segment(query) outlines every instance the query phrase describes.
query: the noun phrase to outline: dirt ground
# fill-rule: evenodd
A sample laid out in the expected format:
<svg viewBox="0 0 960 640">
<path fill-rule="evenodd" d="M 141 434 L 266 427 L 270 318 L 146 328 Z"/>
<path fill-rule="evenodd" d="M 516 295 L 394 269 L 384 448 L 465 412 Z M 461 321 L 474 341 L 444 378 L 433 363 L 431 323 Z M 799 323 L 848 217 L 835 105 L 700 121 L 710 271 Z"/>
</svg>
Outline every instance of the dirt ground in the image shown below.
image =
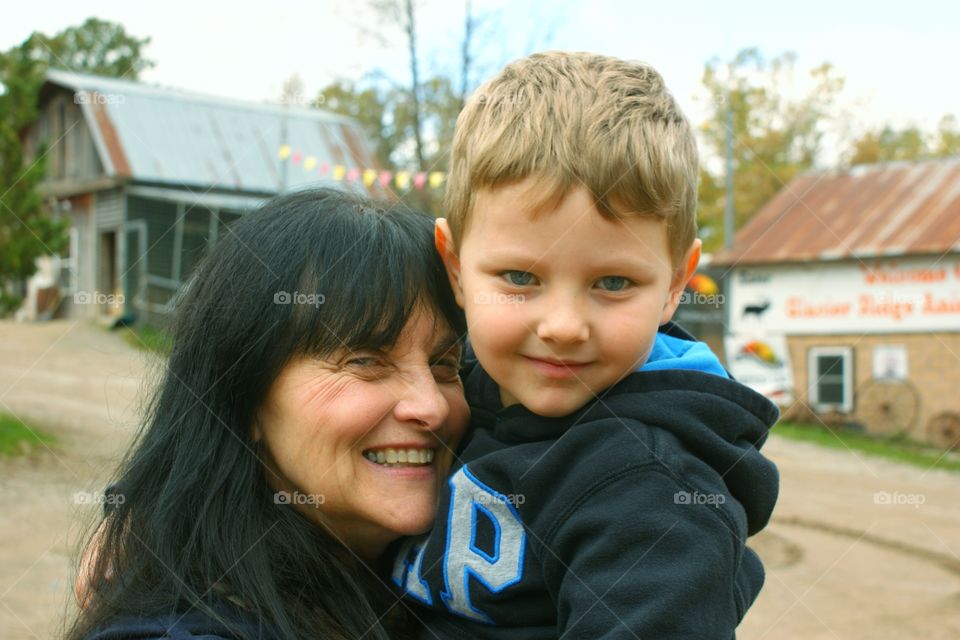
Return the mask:
<svg viewBox="0 0 960 640">
<path fill-rule="evenodd" d="M 763 558 L 768 572 L 766 586 L 738 631 L 740 639 L 845 639 L 960 638 L 960 474 L 929 471 L 772 437 L 765 450 L 781 467 L 782 493 L 772 524 L 750 542 Z M 41 325 L 21 325 L 0 320 L 0 408 L 56 435 L 59 446 L 16 459 L 0 459 L 0 638 L 10 640 L 55 638 L 74 606 L 71 587 L 78 546 L 99 506 L 91 503 L 130 440 L 144 393 L 158 369 L 148 356 L 126 345 L 119 336 L 84 322 L 62 321 Z"/>
</svg>

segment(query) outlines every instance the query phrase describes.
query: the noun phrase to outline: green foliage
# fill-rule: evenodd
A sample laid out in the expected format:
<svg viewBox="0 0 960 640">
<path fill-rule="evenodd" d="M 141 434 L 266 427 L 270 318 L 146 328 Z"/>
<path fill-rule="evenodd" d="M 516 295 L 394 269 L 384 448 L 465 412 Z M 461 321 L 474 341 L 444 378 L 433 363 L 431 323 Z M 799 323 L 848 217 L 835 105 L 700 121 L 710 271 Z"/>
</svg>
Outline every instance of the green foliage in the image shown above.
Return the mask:
<svg viewBox="0 0 960 640">
<path fill-rule="evenodd" d="M 413 102 L 409 98 L 409 89 L 388 84 L 374 76 L 359 82 L 339 80 L 321 89 L 314 105 L 355 119 L 362 125 L 369 139 L 376 142 L 375 157 L 381 167 L 399 167 L 414 171 L 447 171 L 449 162 L 449 152 L 456 120 L 461 104 L 461 97 L 449 77 L 435 76 L 420 84 L 420 125 L 424 134 L 423 156 L 425 161 L 420 167 L 415 150 L 415 122 Z M 401 194 L 403 201 L 414 207 L 430 211 L 436 211 L 438 196 L 427 189 Z"/>
<path fill-rule="evenodd" d="M 46 146 L 41 145 L 32 159 L 26 157 L 22 139 L 23 131 L 37 116 L 38 93 L 48 68 L 59 67 L 74 71 L 135 79 L 140 72 L 154 64 L 142 57 L 142 49 L 150 40 L 133 38 L 119 25 L 90 17 L 83 25 L 68 28 L 52 37 L 35 32 L 19 45 L 0 53 L 0 248 L 0 313 L 20 303 L 16 292 L 22 288 L 22 282 L 33 273 L 36 257 L 60 253 L 66 244 L 67 221 L 50 217 L 38 192 L 38 187 L 45 175 Z M 48 140 L 46 144 L 57 144 L 58 140 Z"/>
<path fill-rule="evenodd" d="M 133 327 L 127 327 L 120 329 L 123 333 L 123 337 L 126 342 L 135 348 L 165 356 L 169 355 L 172 350 L 173 344 L 172 338 L 169 334 L 150 325 L 141 325 Z"/>
<path fill-rule="evenodd" d="M 955 454 L 946 454 L 940 449 L 902 437 L 897 438 L 874 436 L 856 431 L 827 429 L 821 425 L 780 422 L 773 428 L 772 433 L 793 440 L 813 443 L 821 446 L 874 456 L 901 462 L 926 469 L 932 468 L 951 471 L 960 471 L 960 458 Z"/>
<path fill-rule="evenodd" d="M 36 116 L 36 96 L 41 83 L 44 66 L 30 55 L 29 50 L 22 45 L 0 55 L 0 79 L 4 90 L 0 97 L 0 247 L 0 290 L 5 291 L 0 301 L 0 314 L 17 306 L 20 302 L 17 287 L 3 287 L 8 282 L 19 283 L 33 273 L 35 257 L 60 251 L 65 243 L 65 225 L 50 218 L 45 212 L 37 188 L 45 173 L 45 148 L 39 149 L 35 160 L 27 164 L 19 132 Z"/>
<path fill-rule="evenodd" d="M 955 157 L 960 156 L 960 128 L 958 125 L 957 118 L 951 114 L 947 114 L 940 121 L 936 137 L 936 142 L 933 151 L 936 157 Z"/>
<path fill-rule="evenodd" d="M 960 155 L 960 132 L 955 116 L 947 115 L 941 119 L 937 132 L 930 134 L 915 127 L 911 127 L 898 130 L 888 126 L 879 130 L 869 131 L 853 143 L 848 162 L 850 166 L 874 163 L 902 161 L 914 161 Z"/>
<path fill-rule="evenodd" d="M 715 157 L 724 158 L 728 109 L 732 109 L 735 227 L 739 228 L 796 175 L 811 168 L 821 151 L 824 121 L 830 116 L 837 95 L 845 83 L 827 63 L 811 70 L 812 89 L 797 98 L 790 95 L 795 67 L 795 54 L 784 53 L 767 62 L 755 48 L 740 52 L 730 65 L 722 65 L 714 59 L 705 66 L 702 81 L 710 96 L 710 114 L 702 128 L 703 138 Z M 714 250 L 723 243 L 722 233 L 725 189 L 725 174 L 722 166 L 715 172 L 705 166 L 701 173 L 698 220 L 704 236 L 706 251 Z"/>
<path fill-rule="evenodd" d="M 409 91 L 405 88 L 388 85 L 373 78 L 358 82 L 346 80 L 338 80 L 322 89 L 313 105 L 318 107 L 354 118 L 362 125 L 369 138 L 377 142 L 376 157 L 381 166 L 407 167 L 411 170 L 440 171 L 448 169 L 448 156 L 456 119 L 460 108 L 460 94 L 453 88 L 451 78 L 436 76 L 424 82 L 420 88 L 422 99 L 420 119 L 426 135 L 424 166 L 418 168 L 415 155 L 410 145 L 413 138 L 414 119 L 412 102 L 408 98 Z"/>
<path fill-rule="evenodd" d="M 393 117 L 387 118 L 390 98 L 387 93 L 374 85 L 357 83 L 349 80 L 337 80 L 321 90 L 314 104 L 318 107 L 353 118 L 361 124 L 369 140 L 376 142 L 375 157 L 380 166 L 386 167 L 392 164 L 392 156 L 399 137 Z"/>
<path fill-rule="evenodd" d="M 91 74 L 136 80 L 141 72 L 154 66 L 153 62 L 142 57 L 142 50 L 150 42 L 149 38 L 139 39 L 127 34 L 122 25 L 89 17 L 82 25 L 67 28 L 51 38 L 35 32 L 24 44 L 29 47 L 35 57 L 50 67 Z"/>
<path fill-rule="evenodd" d="M 0 413 L 0 457 L 7 457 L 28 454 L 32 451 L 42 448 L 48 448 L 56 443 L 53 437 L 29 427 L 19 419 L 8 414 Z"/>
</svg>

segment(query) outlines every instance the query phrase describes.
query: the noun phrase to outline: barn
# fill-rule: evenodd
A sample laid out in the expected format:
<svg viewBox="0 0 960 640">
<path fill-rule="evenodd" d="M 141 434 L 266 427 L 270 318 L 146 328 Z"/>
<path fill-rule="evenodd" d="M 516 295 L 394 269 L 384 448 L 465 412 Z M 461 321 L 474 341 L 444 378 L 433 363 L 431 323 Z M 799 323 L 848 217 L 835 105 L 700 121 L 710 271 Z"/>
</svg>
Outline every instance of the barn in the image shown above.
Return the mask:
<svg viewBox="0 0 960 640">
<path fill-rule="evenodd" d="M 304 161 L 295 166 L 278 151 L 293 143 L 312 152 L 310 166 L 376 167 L 372 148 L 359 124 L 349 118 L 312 108 L 238 101 L 124 80 L 50 70 L 39 93 L 39 115 L 23 134 L 28 157 L 46 150 L 47 175 L 40 192 L 53 211 L 69 218 L 69 250 L 61 262 L 59 316 L 110 319 L 129 313 L 148 320 L 168 315 L 175 293 L 187 279 L 204 250 L 222 235 L 232 221 L 278 192 L 326 181 Z"/>
<path fill-rule="evenodd" d="M 859 426 L 869 432 L 905 436 L 947 448 L 956 447 L 960 436 L 960 259 L 960 158 L 921 162 L 860 166 L 846 171 L 809 173 L 793 179 L 736 235 L 734 248 L 714 256 L 713 266 L 725 269 L 727 335 L 725 342 L 727 363 L 737 376 L 781 403 L 787 417 Z"/>
</svg>

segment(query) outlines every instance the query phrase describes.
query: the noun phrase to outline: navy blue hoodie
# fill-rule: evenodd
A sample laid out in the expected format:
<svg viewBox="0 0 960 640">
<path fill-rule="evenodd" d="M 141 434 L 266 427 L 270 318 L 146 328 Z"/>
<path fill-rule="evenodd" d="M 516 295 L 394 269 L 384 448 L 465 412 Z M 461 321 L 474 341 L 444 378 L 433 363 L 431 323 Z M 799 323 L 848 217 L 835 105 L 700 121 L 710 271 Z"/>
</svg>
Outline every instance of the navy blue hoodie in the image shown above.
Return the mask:
<svg viewBox="0 0 960 640">
<path fill-rule="evenodd" d="M 602 397 L 567 417 L 545 418 L 516 405 L 503 409 L 496 384 L 475 361 L 463 373 L 474 426 L 442 497 L 434 530 L 401 546 L 394 565 L 393 580 L 409 599 L 420 603 L 426 638 L 730 638 L 763 584 L 763 568 L 757 555 L 745 546 L 746 538 L 766 526 L 779 492 L 776 467 L 758 452 L 779 412 L 767 399 L 729 378 L 716 361 L 695 344 L 681 346 L 690 336 L 670 325 L 657 359 L 676 359 L 667 369 L 652 362 L 605 392 Z"/>
<path fill-rule="evenodd" d="M 256 615 L 225 604 L 214 605 L 215 617 L 194 609 L 186 613 L 176 613 L 142 616 L 129 616 L 119 617 L 100 629 L 87 636 L 87 640 L 272 640 L 277 637 Z"/>
</svg>

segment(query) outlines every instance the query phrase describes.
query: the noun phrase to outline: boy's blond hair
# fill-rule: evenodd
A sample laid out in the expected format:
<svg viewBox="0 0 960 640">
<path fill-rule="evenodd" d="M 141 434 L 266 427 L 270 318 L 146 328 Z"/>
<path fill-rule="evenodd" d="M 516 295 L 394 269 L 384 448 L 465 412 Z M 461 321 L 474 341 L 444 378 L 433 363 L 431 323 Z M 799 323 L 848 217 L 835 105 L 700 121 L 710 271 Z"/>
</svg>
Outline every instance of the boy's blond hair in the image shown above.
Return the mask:
<svg viewBox="0 0 960 640">
<path fill-rule="evenodd" d="M 582 184 L 594 195 L 599 212 L 614 216 L 630 212 L 653 216 L 666 222 L 672 260 L 677 265 L 695 239 L 698 168 L 697 148 L 692 129 L 656 70 L 643 62 L 631 62 L 596 54 L 573 52 L 544 52 L 511 63 L 473 94 L 458 118 L 451 153 L 450 171 L 444 205 L 453 238 L 458 247 L 468 224 L 477 190 L 502 186 L 530 177 L 538 179 L 531 210 L 536 211 L 558 202 L 572 189 Z"/>
</svg>

